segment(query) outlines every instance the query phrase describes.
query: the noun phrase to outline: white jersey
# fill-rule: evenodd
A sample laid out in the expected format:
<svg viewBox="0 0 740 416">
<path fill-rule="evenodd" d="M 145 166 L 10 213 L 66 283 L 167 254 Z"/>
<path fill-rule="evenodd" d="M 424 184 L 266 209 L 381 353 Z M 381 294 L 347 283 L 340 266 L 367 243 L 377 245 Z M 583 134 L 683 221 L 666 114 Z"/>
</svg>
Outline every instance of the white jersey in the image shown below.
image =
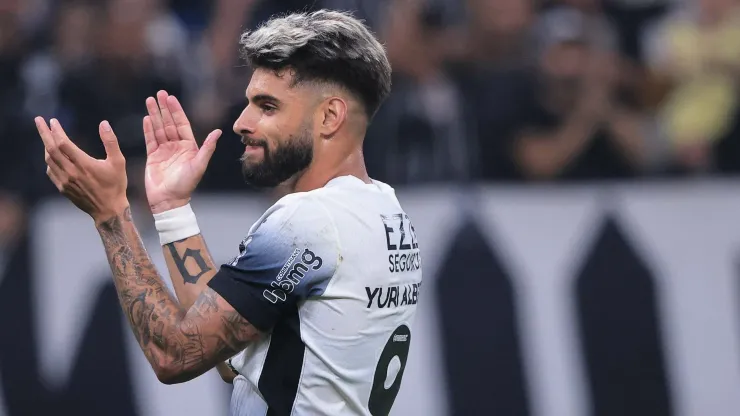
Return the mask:
<svg viewBox="0 0 740 416">
<path fill-rule="evenodd" d="M 351 175 L 334 179 L 321 189 L 286 196 L 273 205 L 252 227 L 240 247 L 240 254 L 229 264 L 224 265 L 209 285 L 251 323 L 269 335 L 231 359 L 230 364 L 241 374 L 235 379 L 231 407 L 233 416 L 346 415 L 388 415 L 399 390 L 411 342 L 412 326 L 422 280 L 421 261 L 415 230 L 410 220 L 401 207 L 391 186 L 378 182 L 369 185 Z"/>
</svg>

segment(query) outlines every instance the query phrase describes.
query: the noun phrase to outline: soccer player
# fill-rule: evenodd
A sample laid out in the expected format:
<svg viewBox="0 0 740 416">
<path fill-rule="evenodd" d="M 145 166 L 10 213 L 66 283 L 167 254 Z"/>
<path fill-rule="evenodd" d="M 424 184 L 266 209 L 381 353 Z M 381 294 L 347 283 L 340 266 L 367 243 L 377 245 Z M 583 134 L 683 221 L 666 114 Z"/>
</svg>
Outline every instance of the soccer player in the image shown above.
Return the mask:
<svg viewBox="0 0 740 416">
<path fill-rule="evenodd" d="M 422 280 L 419 246 L 414 228 L 390 187 L 367 176 L 361 146 L 368 123 L 390 91 L 391 71 L 384 49 L 363 24 L 346 13 L 322 11 L 277 17 L 240 39 L 243 52 L 254 73 L 246 90 L 247 106 L 233 126 L 246 148 L 242 158 L 244 176 L 251 185 L 266 188 L 281 186 L 291 191 L 265 212 L 246 233 L 233 260 L 217 268 L 211 258 L 189 202 L 213 152 L 221 131 L 212 132 L 199 149 L 179 100 L 163 91 L 146 101 L 149 114 L 143 121 L 147 151 L 146 190 L 178 299 L 170 294 L 144 248 L 132 219 L 126 195 L 125 161 L 109 123 L 101 122 L 99 132 L 108 157 L 99 161 L 82 152 L 66 135 L 57 120 L 35 119 L 45 147 L 48 176 L 65 196 L 91 216 L 103 242 L 123 310 L 142 349 L 159 379 L 165 383 L 186 382 L 217 366 L 225 379 L 235 378 L 231 409 L 233 415 L 388 415 L 399 390 L 411 342 L 412 324 Z"/>
</svg>

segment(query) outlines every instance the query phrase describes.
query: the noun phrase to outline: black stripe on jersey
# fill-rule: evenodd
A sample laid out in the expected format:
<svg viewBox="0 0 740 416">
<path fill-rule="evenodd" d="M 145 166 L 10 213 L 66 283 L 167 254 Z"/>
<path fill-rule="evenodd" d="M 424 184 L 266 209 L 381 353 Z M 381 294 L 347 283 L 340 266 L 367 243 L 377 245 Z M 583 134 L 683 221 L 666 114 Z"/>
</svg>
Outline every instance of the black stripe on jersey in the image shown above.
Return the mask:
<svg viewBox="0 0 740 416">
<path fill-rule="evenodd" d="M 305 347 L 300 335 L 300 326 L 297 306 L 293 306 L 289 314 L 279 321 L 273 329 L 268 350 L 258 384 L 259 389 L 268 407 L 267 416 L 289 416 L 295 401 L 303 367 Z"/>
</svg>

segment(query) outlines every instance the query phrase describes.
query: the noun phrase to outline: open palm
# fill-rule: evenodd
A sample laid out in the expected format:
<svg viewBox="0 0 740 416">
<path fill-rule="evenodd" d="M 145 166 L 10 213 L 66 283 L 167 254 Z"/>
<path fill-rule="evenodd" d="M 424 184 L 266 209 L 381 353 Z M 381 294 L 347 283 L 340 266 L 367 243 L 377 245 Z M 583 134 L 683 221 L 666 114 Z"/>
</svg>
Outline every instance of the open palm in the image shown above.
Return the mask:
<svg viewBox="0 0 740 416">
<path fill-rule="evenodd" d="M 149 115 L 144 118 L 143 125 L 146 142 L 147 158 L 145 176 L 145 185 L 148 202 L 154 213 L 160 212 L 187 204 L 192 194 L 203 175 L 210 159 L 215 149 L 216 143 L 221 134 L 221 130 L 215 130 L 209 134 L 200 149 L 197 144 L 188 119 L 180 103 L 174 96 L 170 96 L 164 91 L 158 91 L 156 100 L 150 97 L 145 101 Z"/>
</svg>

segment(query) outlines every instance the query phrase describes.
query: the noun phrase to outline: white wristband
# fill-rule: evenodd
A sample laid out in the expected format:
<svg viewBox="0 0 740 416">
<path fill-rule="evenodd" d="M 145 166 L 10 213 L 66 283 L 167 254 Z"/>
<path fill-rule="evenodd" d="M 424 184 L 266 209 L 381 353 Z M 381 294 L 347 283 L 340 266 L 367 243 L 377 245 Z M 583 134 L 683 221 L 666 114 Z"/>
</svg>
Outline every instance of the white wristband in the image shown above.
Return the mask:
<svg viewBox="0 0 740 416">
<path fill-rule="evenodd" d="M 183 206 L 160 213 L 154 214 L 155 226 L 159 234 L 160 244 L 164 245 L 200 234 L 200 230 L 194 213 L 189 203 L 188 204 Z"/>
</svg>

